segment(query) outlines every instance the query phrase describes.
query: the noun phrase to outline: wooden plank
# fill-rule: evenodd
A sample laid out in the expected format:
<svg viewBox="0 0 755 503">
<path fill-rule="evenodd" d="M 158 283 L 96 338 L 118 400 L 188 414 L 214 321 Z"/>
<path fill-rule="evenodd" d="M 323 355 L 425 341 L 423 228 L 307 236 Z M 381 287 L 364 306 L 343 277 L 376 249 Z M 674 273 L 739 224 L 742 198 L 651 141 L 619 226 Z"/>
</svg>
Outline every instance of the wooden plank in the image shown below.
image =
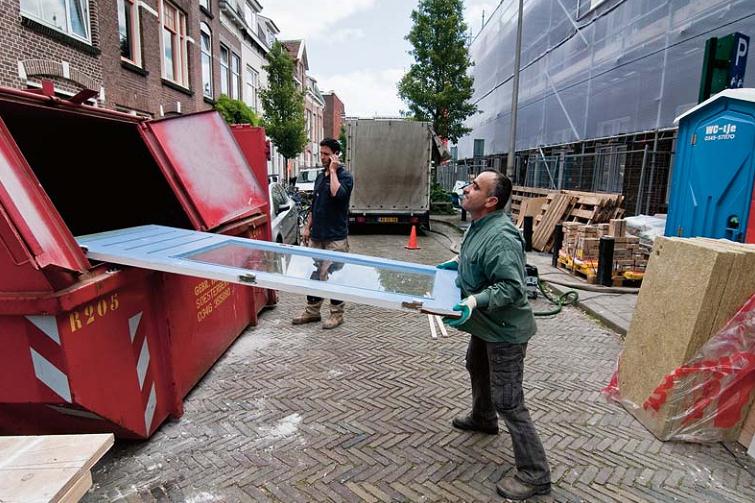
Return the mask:
<svg viewBox="0 0 755 503">
<path fill-rule="evenodd" d="M 579 209 L 574 209 L 570 210 L 569 217 L 576 217 L 588 220 L 592 218 L 594 214 L 594 210 Z"/>
<path fill-rule="evenodd" d="M 66 494 L 62 495 L 57 501 L 61 503 L 75 503 L 79 501 L 92 485 L 92 478 L 91 471 L 87 470 L 77 481 L 73 482 L 73 484 Z"/>
<path fill-rule="evenodd" d="M 539 198 L 532 198 L 526 199 L 522 202 L 522 206 L 518 214 L 517 222 L 517 226 L 521 228 L 524 222 L 524 217 L 529 216 L 533 216 L 533 225 L 536 217 L 541 214 L 542 209 L 547 201 L 547 197 L 541 197 Z"/>
<path fill-rule="evenodd" d="M 86 485 L 86 490 L 91 484 L 91 477 L 87 478 L 90 469 L 113 444 L 113 434 L 95 434 L 91 435 L 62 435 L 18 437 L 20 436 L 0 437 L 0 501 L 74 501 L 73 497 L 80 494 L 82 485 Z"/>
<path fill-rule="evenodd" d="M 540 222 L 535 230 L 533 237 L 533 247 L 538 250 L 545 251 L 549 242 L 551 239 L 556 225 L 563 220 L 573 204 L 573 198 L 565 194 L 555 194 Z"/>
</svg>

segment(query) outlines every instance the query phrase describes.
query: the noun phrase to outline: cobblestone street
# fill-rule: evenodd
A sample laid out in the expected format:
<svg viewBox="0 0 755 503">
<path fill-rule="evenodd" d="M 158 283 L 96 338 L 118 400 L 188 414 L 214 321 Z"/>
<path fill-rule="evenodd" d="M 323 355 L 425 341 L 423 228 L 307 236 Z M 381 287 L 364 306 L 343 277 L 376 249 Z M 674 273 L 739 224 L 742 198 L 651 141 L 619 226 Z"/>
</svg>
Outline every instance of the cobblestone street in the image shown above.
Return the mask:
<svg viewBox="0 0 755 503">
<path fill-rule="evenodd" d="M 352 304 L 347 305 L 345 324 L 331 331 L 322 330 L 319 324 L 293 326 L 290 321 L 303 307 L 304 297 L 282 293 L 278 307 L 262 314 L 259 325 L 246 331 L 186 399 L 183 418 L 164 424 L 148 442 L 119 442 L 93 470 L 94 486 L 84 501 L 499 501 L 494 485 L 513 465 L 511 442 L 504 429 L 498 436 L 476 435 L 452 429 L 450 420 L 470 406 L 469 384 L 464 359 L 468 336 L 449 328 L 449 337 L 431 339 L 427 316 Z M 553 493 L 540 501 L 755 501 L 755 463 L 742 456 L 735 444 L 701 445 L 659 442 L 619 406 L 605 401 L 599 391 L 608 383 L 621 348 L 621 338 L 575 308 L 566 308 L 558 317 L 538 320 L 539 331 L 528 347 L 525 377 L 526 401 L 544 443 L 553 474 Z M 406 251 L 406 234 L 351 236 L 353 252 L 433 264 L 451 257 L 445 238 L 434 233 L 420 237 L 421 251 Z"/>
</svg>

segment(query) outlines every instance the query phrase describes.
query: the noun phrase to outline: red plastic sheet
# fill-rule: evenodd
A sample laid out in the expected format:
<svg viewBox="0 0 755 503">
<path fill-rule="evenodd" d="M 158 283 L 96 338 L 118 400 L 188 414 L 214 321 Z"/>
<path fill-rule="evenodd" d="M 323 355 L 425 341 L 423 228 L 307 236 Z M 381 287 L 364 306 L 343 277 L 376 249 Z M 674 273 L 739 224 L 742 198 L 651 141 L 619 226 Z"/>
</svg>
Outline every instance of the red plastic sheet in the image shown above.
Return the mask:
<svg viewBox="0 0 755 503">
<path fill-rule="evenodd" d="M 603 392 L 608 398 L 619 402 L 630 411 L 642 409 L 643 416 L 662 418 L 672 426 L 663 440 L 677 440 L 697 442 L 713 442 L 730 440 L 747 414 L 755 391 L 755 295 L 753 295 L 730 321 L 715 336 L 705 343 L 696 356 L 684 365 L 667 374 L 653 392 L 641 405 L 622 398 L 617 370 Z"/>
</svg>

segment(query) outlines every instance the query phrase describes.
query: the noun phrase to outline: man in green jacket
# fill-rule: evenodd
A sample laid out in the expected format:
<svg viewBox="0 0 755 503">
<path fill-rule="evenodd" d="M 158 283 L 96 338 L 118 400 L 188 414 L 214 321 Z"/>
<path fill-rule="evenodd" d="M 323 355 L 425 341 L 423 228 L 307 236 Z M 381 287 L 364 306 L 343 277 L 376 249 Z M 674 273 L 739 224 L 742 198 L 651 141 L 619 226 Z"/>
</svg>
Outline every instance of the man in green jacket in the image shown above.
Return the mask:
<svg viewBox="0 0 755 503">
<path fill-rule="evenodd" d="M 471 378 L 473 404 L 471 414 L 454 418 L 452 425 L 458 429 L 493 434 L 498 434 L 498 414 L 502 415 L 512 439 L 516 469 L 497 483 L 497 493 L 509 499 L 522 500 L 534 495 L 550 493 L 551 478 L 545 452 L 525 404 L 522 383 L 527 342 L 536 333 L 536 324 L 525 290 L 525 261 L 523 240 L 518 230 L 503 211 L 512 191 L 511 181 L 496 171 L 483 171 L 465 188 L 462 206 L 470 215 L 472 222 L 463 239 L 459 256 L 437 267 L 458 270 L 457 281 L 463 300 L 453 308 L 463 315 L 458 319 L 444 318 L 444 323 L 471 334 L 466 357 L 466 366 Z"/>
</svg>

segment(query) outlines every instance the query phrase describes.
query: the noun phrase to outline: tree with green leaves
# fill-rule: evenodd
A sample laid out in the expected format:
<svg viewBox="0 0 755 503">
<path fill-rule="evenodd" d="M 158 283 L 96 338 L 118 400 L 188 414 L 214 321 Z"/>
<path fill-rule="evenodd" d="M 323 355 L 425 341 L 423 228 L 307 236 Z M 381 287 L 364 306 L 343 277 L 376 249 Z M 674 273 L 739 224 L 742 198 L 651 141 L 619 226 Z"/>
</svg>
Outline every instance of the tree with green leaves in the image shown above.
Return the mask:
<svg viewBox="0 0 755 503">
<path fill-rule="evenodd" d="M 454 143 L 471 130 L 463 125 L 466 118 L 476 113 L 478 107 L 470 101 L 473 93 L 473 79 L 468 73 L 471 64 L 466 43 L 466 25 L 463 19 L 463 0 L 420 0 L 416 10 L 412 11 L 413 26 L 406 39 L 414 46 L 410 53 L 416 60 L 398 84 L 399 96 L 409 105 L 409 113 L 415 120 L 431 121 L 436 134 Z"/>
<path fill-rule="evenodd" d="M 342 158 L 343 159 L 345 159 L 347 146 L 347 140 L 346 129 L 344 124 L 341 124 L 338 140 L 341 146 Z"/>
<path fill-rule="evenodd" d="M 305 125 L 304 102 L 304 94 L 298 89 L 294 80 L 294 63 L 286 50 L 280 42 L 276 41 L 273 46 L 268 56 L 268 64 L 263 67 L 268 73 L 268 87 L 260 92 L 261 103 L 264 113 L 263 124 L 268 135 L 279 152 L 287 161 L 303 152 L 308 140 Z"/>
<path fill-rule="evenodd" d="M 230 124 L 250 124 L 254 126 L 260 126 L 261 120 L 257 114 L 241 100 L 233 99 L 225 95 L 221 95 L 217 100 L 213 108 L 219 112 L 226 122 Z"/>
</svg>

